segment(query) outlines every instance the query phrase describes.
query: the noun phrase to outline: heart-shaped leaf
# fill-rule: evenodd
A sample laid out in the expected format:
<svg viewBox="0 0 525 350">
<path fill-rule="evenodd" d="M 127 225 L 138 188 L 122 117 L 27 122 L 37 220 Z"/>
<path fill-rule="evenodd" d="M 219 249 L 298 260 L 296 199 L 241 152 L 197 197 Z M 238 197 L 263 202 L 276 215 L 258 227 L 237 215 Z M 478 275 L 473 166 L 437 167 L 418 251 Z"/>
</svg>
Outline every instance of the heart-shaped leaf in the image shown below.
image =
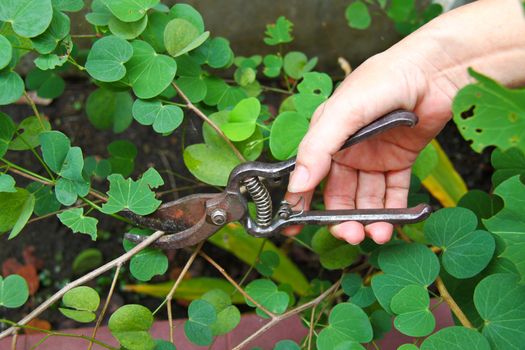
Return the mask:
<svg viewBox="0 0 525 350">
<path fill-rule="evenodd" d="M 160 249 L 150 248 L 145 248 L 134 256 L 132 258 L 130 262 L 130 271 L 134 277 L 141 281 L 149 281 L 154 275 L 162 275 L 168 270 L 168 258 Z M 142 235 L 147 235 L 151 234 L 151 230 L 131 229 L 130 233 Z M 125 239 L 123 242 L 124 248 L 127 252 L 137 245 Z"/>
<path fill-rule="evenodd" d="M 126 69 L 124 64 L 130 60 L 133 54 L 133 47 L 124 39 L 114 36 L 108 36 L 96 41 L 89 52 L 86 63 L 86 69 L 91 76 L 96 79 L 105 82 L 113 82 L 122 79 L 126 73 Z"/>
<path fill-rule="evenodd" d="M 81 233 L 89 235 L 94 242 L 97 237 L 97 228 L 98 220 L 92 217 L 84 216 L 84 208 L 73 208 L 56 215 L 59 219 L 64 225 L 68 227 L 75 233 Z"/>
<path fill-rule="evenodd" d="M 241 315 L 237 307 L 233 305 L 230 297 L 227 293 L 220 289 L 212 289 L 204 294 L 201 298 L 214 306 L 217 317 L 214 323 L 213 322 L 210 326 L 213 336 L 217 336 L 229 333 L 240 323 Z"/>
<path fill-rule="evenodd" d="M 188 309 L 188 321 L 185 322 L 184 327 L 185 333 L 189 340 L 196 345 L 205 346 L 210 345 L 213 340 L 213 333 L 210 327 L 217 320 L 217 315 L 214 306 L 210 303 L 204 300 L 194 300 L 190 305 Z"/>
<path fill-rule="evenodd" d="M 54 51 L 58 44 L 63 39 L 69 34 L 70 30 L 70 20 L 68 16 L 61 12 L 55 9 L 53 12 L 52 20 L 49 26 L 44 33 L 32 39 L 33 45 L 38 52 L 42 54 L 48 54 Z"/>
<path fill-rule="evenodd" d="M 120 174 L 126 177 L 130 175 L 133 171 L 135 163 L 135 159 L 138 153 L 136 146 L 132 143 L 126 140 L 118 140 L 114 141 L 108 145 L 108 151 L 110 155 L 109 162 L 110 160 L 111 168 L 112 172 Z"/>
<path fill-rule="evenodd" d="M 168 56 L 157 54 L 149 44 L 143 41 L 137 40 L 132 42 L 133 50 L 133 57 L 125 64 L 127 71 L 127 79 L 132 87 L 134 92 L 139 98 L 144 99 L 152 98 L 162 93 L 173 81 L 177 69 L 177 65 L 174 59 Z"/>
<path fill-rule="evenodd" d="M 176 129 L 183 121 L 183 112 L 180 107 L 173 105 L 164 105 L 159 101 L 146 101 L 138 99 L 134 102 L 132 112 L 134 119 L 143 125 L 152 125 L 154 130 L 158 133 L 170 133 Z"/>
<path fill-rule="evenodd" d="M 65 81 L 55 72 L 51 70 L 43 70 L 36 68 L 31 70 L 26 77 L 26 85 L 28 89 L 36 91 L 38 96 L 44 98 L 54 99 L 60 96 L 64 92 L 65 86 Z M 41 125 L 47 125 L 44 123 L 50 123 L 46 120 L 43 120 Z"/>
<path fill-rule="evenodd" d="M 307 56 L 304 53 L 296 51 L 293 51 L 286 54 L 284 58 L 283 65 L 284 70 L 287 75 L 294 79 L 300 79 L 304 73 L 311 71 L 317 63 L 317 58 L 315 58 L 308 60 Z"/>
<path fill-rule="evenodd" d="M 273 55 L 266 55 L 263 60 L 264 67 L 263 74 L 270 78 L 274 78 L 279 76 L 283 65 L 283 59 L 281 56 Z"/>
<path fill-rule="evenodd" d="M 175 18 L 169 22 L 166 26 L 164 34 L 164 44 L 169 54 L 174 57 L 177 57 L 195 49 L 205 42 L 209 36 L 210 33 L 208 31 L 201 33 L 197 27 L 187 20 L 179 18 Z"/>
<path fill-rule="evenodd" d="M 230 65 L 233 61 L 234 54 L 227 39 L 219 37 L 210 39 L 205 42 L 195 50 L 190 53 L 192 57 L 196 59 L 199 64 L 206 64 L 213 68 L 224 68 Z"/>
<path fill-rule="evenodd" d="M 207 87 L 207 92 L 203 102 L 211 106 L 217 106 L 219 110 L 223 110 L 229 107 L 233 107 L 243 99 L 247 97 L 247 95 L 245 91 L 238 87 L 231 86 L 226 83 L 221 79 L 212 77 L 205 80 Z"/>
<path fill-rule="evenodd" d="M 148 17 L 146 16 L 134 22 L 126 22 L 122 21 L 115 17 L 111 16 L 108 23 L 108 27 L 113 34 L 118 37 L 127 40 L 131 40 L 136 38 L 143 33 L 147 26 L 148 21 Z"/>
<path fill-rule="evenodd" d="M 263 279 L 258 279 L 249 283 L 246 287 L 245 292 L 269 311 L 277 314 L 281 314 L 287 309 L 289 302 L 289 298 L 286 292 L 280 291 L 273 281 Z M 270 317 L 264 313 L 264 311 L 257 309 L 256 311 L 258 315 L 264 318 Z M 250 307 L 256 307 L 250 300 L 246 299 L 246 302 Z"/>
<path fill-rule="evenodd" d="M 372 327 L 368 316 L 362 309 L 355 305 L 350 303 L 340 303 L 331 310 L 329 318 L 329 325 L 318 334 L 317 341 L 317 349 L 322 350 L 334 349 L 340 344 L 349 341 L 361 343 L 371 342 L 373 335 Z"/>
<path fill-rule="evenodd" d="M 15 72 L 5 69 L 7 70 L 0 71 L 0 105 L 5 105 L 10 104 L 18 100 L 22 95 L 24 91 L 24 83 L 21 77 Z"/>
<path fill-rule="evenodd" d="M 443 252 L 442 257 L 442 262 L 445 269 L 453 276 L 457 278 L 468 278 L 476 275 L 486 267 L 492 258 L 495 248 L 495 240 L 489 232 L 481 230 L 476 230 L 478 224 L 478 220 L 475 214 L 470 210 L 459 207 L 455 208 L 444 208 L 435 213 L 426 221 L 424 229 L 426 238 L 434 245 L 442 248 Z"/>
<path fill-rule="evenodd" d="M 0 36 L 0 69 L 2 69 L 6 67 L 11 61 L 13 53 L 13 51 L 11 43 L 5 36 L 1 35 Z"/>
<path fill-rule="evenodd" d="M 0 2 L 0 20 L 2 21 L 11 23 L 14 31 L 19 35 L 23 37 L 31 38 L 43 33 L 47 29 L 51 22 L 53 15 L 53 10 L 51 0 L 5 0 Z"/>
<path fill-rule="evenodd" d="M 153 323 L 153 316 L 150 310 L 143 306 L 142 305 L 130 304 L 121 307 L 111 315 L 108 323 L 108 327 L 112 334 L 124 348 L 131 350 L 153 350 L 155 346 L 155 342 L 149 333 L 149 331 Z"/>
<path fill-rule="evenodd" d="M 88 323 L 93 321 L 96 317 L 95 313 L 99 306 L 100 302 L 100 298 L 97 292 L 92 288 L 85 286 L 81 286 L 72 289 L 65 293 L 62 299 L 62 302 L 65 307 L 59 309 L 65 316 L 81 323 Z"/>
<path fill-rule="evenodd" d="M 419 285 L 409 285 L 402 289 L 392 297 L 390 308 L 397 315 L 394 321 L 394 326 L 402 333 L 409 336 L 418 337 L 425 336 L 431 333 L 435 327 L 435 319 L 429 308 L 430 304 L 430 300 L 427 289 Z"/>
<path fill-rule="evenodd" d="M 90 122 L 98 129 L 103 130 L 111 129 L 116 133 L 120 133 L 126 130 L 130 125 L 133 119 L 132 112 L 133 100 L 129 92 L 117 92 L 104 88 L 99 88 L 91 93 L 88 98 L 86 104 L 86 113 Z"/>
<path fill-rule="evenodd" d="M 145 16 L 148 10 L 158 4 L 161 0 L 103 0 L 104 3 L 111 12 L 120 20 L 124 22 L 134 22 L 139 20 Z"/>
<path fill-rule="evenodd" d="M 8 308 L 17 308 L 23 305 L 27 300 L 29 296 L 28 285 L 24 278 L 18 275 L 10 275 L 5 278 L 0 276 L 0 307 L 2 306 Z"/>
<path fill-rule="evenodd" d="M 228 138 L 233 141 L 242 141 L 247 139 L 254 133 L 256 126 L 256 122 L 261 108 L 259 100 L 253 97 L 241 100 L 229 114 L 227 123 L 222 124 L 221 128 Z"/>
<path fill-rule="evenodd" d="M 424 340 L 420 348 L 422 350 L 462 350 L 466 349 L 487 350 L 491 349 L 487 339 L 482 336 L 477 330 L 456 326 L 449 327 L 444 328 L 433 334 Z"/>
</svg>

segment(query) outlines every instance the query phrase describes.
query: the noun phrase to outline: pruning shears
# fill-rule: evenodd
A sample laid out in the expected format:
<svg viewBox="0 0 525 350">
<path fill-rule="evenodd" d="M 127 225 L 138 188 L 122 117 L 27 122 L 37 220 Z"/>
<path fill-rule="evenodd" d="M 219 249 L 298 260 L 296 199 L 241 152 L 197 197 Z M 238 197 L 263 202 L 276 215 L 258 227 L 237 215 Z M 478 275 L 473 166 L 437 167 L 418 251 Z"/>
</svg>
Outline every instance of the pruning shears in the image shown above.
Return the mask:
<svg viewBox="0 0 525 350">
<path fill-rule="evenodd" d="M 140 226 L 166 232 L 166 234 L 153 243 L 153 247 L 165 249 L 176 249 L 194 245 L 208 238 L 228 223 L 239 221 L 250 235 L 257 237 L 270 237 L 288 225 L 314 224 L 329 225 L 349 221 L 355 221 L 365 224 L 376 222 L 388 222 L 394 224 L 404 224 L 422 221 L 430 215 L 431 209 L 428 204 L 420 204 L 411 208 L 397 209 L 367 209 L 315 211 L 293 210 L 295 206 L 285 201 L 281 202 L 278 209 L 274 211 L 270 194 L 262 180 L 277 181 L 292 172 L 296 163 L 296 157 L 279 163 L 246 162 L 237 166 L 231 173 L 225 190 L 220 193 L 190 195 L 162 205 L 152 215 L 140 216 L 130 212 L 123 214 Z M 385 115 L 359 130 L 346 141 L 341 149 L 346 148 L 380 133 L 395 127 L 402 126 L 412 127 L 417 124 L 418 119 L 416 115 L 408 111 L 398 110 Z M 257 207 L 255 218 L 249 216 L 248 201 L 243 194 L 244 187 Z M 147 237 L 128 233 L 125 238 L 137 244 Z"/>
</svg>

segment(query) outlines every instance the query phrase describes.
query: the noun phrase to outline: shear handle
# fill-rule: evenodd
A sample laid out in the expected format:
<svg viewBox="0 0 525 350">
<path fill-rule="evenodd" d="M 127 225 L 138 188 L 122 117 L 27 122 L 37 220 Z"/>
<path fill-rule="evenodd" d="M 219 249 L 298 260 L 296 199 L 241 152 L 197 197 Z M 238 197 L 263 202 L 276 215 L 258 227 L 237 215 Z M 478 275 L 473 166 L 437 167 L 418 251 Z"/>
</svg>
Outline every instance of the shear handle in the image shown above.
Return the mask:
<svg viewBox="0 0 525 350">
<path fill-rule="evenodd" d="M 242 181 L 248 177 L 256 176 L 266 178 L 278 178 L 288 174 L 294 170 L 296 162 L 296 156 L 285 161 L 276 163 L 250 162 L 244 163 L 236 167 L 230 175 L 227 188 L 228 191 L 236 191 L 240 188 Z M 407 126 L 412 127 L 416 125 L 418 121 L 418 117 L 414 113 L 404 110 L 396 110 L 385 115 L 357 131 L 356 133 L 349 137 L 340 150 L 344 149 L 371 137 L 380 133 L 391 129 L 398 126 Z"/>
</svg>

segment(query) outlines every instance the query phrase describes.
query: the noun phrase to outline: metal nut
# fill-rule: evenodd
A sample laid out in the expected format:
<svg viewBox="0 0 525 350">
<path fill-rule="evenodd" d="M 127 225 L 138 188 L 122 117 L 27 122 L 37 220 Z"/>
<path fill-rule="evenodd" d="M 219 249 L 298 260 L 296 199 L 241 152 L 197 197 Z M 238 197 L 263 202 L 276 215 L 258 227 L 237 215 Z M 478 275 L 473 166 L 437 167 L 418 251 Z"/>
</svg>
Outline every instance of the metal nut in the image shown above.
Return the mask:
<svg viewBox="0 0 525 350">
<path fill-rule="evenodd" d="M 227 213 L 222 209 L 214 209 L 210 216 L 212 223 L 219 226 L 225 224 L 227 219 Z"/>
</svg>

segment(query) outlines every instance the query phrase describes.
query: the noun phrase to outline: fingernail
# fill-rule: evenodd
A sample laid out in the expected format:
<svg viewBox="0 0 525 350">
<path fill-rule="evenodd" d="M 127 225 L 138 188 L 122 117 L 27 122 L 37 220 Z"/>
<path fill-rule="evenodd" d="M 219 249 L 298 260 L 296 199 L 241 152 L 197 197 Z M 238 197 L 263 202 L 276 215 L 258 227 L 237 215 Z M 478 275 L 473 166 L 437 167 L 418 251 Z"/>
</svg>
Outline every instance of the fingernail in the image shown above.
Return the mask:
<svg viewBox="0 0 525 350">
<path fill-rule="evenodd" d="M 306 185 L 309 179 L 310 175 L 308 170 L 305 166 L 297 165 L 292 173 L 290 178 L 288 187 L 288 191 L 293 193 L 304 192 L 306 189 Z"/>
</svg>

